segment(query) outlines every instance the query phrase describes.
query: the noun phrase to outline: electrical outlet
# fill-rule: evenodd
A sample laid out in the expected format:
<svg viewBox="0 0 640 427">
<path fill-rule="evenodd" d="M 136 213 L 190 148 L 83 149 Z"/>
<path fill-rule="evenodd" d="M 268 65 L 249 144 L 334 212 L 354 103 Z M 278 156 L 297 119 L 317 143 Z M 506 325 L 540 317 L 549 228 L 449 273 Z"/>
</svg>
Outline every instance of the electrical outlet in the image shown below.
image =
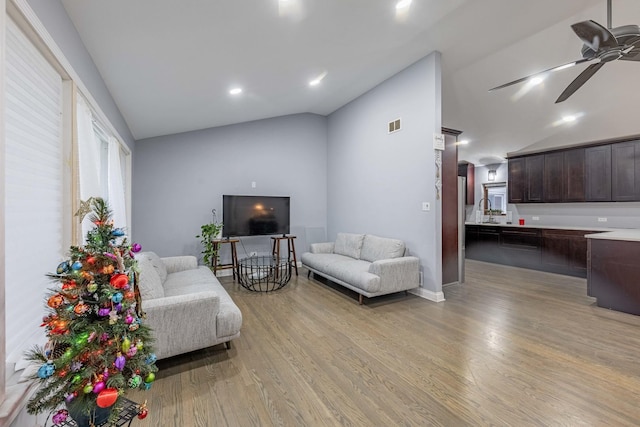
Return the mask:
<svg viewBox="0 0 640 427">
<path fill-rule="evenodd" d="M 541 219 L 537 216 L 533 216 L 532 219 L 534 221 L 538 221 Z"/>
<path fill-rule="evenodd" d="M 598 222 L 607 222 L 607 218 L 605 217 L 598 217 Z"/>
<path fill-rule="evenodd" d="M 429 211 L 430 209 L 430 203 L 428 202 L 422 202 L 422 211 Z"/>
</svg>

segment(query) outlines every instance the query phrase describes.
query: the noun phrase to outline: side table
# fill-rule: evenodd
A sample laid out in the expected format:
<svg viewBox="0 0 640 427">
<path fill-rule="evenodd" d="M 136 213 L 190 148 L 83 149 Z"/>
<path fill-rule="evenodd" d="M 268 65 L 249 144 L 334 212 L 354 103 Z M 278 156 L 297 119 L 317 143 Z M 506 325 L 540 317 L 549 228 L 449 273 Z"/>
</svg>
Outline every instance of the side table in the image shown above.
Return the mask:
<svg viewBox="0 0 640 427">
<path fill-rule="evenodd" d="M 217 254 L 221 244 L 229 243 L 231 246 L 231 263 L 223 264 L 218 264 L 218 257 L 213 257 L 212 262 L 214 272 L 214 276 L 218 270 L 228 269 L 232 269 L 233 273 L 233 280 L 236 281 L 236 275 L 238 272 L 238 260 L 237 258 L 236 243 L 240 241 L 237 239 L 217 239 L 212 241 L 214 250 Z"/>
<path fill-rule="evenodd" d="M 298 274 L 297 261 L 295 250 L 294 240 L 297 236 L 289 235 L 290 236 L 285 235 L 281 236 L 272 236 L 271 238 L 273 242 L 272 250 L 272 254 L 276 259 L 280 259 L 280 244 L 282 240 L 287 240 L 287 262 L 289 266 L 289 270 L 291 270 L 291 266 L 293 265 L 297 277 Z"/>
</svg>

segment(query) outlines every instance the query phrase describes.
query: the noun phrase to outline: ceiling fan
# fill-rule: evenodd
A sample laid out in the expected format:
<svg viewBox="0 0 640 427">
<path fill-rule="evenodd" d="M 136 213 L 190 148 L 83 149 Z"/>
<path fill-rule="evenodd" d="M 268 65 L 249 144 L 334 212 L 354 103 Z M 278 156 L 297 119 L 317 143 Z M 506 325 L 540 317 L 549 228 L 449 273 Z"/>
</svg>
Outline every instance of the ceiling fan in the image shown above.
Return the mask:
<svg viewBox="0 0 640 427">
<path fill-rule="evenodd" d="M 597 61 L 588 67 L 571 82 L 554 103 L 560 103 L 567 99 L 583 85 L 601 68 L 607 63 L 615 60 L 640 61 L 640 27 L 636 25 L 628 25 L 612 28 L 611 21 L 611 0 L 607 0 L 607 28 L 592 20 L 582 21 L 570 26 L 584 44 L 581 51 L 583 57 L 578 60 L 541 71 L 536 73 L 490 89 L 492 91 L 510 86 L 554 71 L 565 69 L 584 62 Z"/>
</svg>

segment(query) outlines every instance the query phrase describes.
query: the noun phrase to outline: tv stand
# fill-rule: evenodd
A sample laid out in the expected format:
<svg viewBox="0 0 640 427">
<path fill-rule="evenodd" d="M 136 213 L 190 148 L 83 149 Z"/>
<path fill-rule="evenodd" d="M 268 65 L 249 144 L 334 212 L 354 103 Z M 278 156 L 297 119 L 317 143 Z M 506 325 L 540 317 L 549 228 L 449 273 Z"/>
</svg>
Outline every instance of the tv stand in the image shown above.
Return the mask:
<svg viewBox="0 0 640 427">
<path fill-rule="evenodd" d="M 298 274 L 297 261 L 295 250 L 294 240 L 297 236 L 294 236 L 283 234 L 282 237 L 278 236 L 272 236 L 271 238 L 273 242 L 272 251 L 272 255 L 276 257 L 276 259 L 280 259 L 280 244 L 282 240 L 287 240 L 287 263 L 290 272 L 293 265 L 297 277 Z"/>
</svg>

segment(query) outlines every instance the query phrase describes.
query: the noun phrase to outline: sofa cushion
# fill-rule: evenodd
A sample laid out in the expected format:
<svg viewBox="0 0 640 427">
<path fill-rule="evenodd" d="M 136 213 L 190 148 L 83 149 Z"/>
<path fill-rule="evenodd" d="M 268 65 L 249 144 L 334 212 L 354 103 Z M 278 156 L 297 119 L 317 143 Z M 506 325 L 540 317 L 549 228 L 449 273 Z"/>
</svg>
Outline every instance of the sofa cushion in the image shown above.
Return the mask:
<svg viewBox="0 0 640 427">
<path fill-rule="evenodd" d="M 172 296 L 188 294 L 196 292 L 209 291 L 214 290 L 213 285 L 215 283 L 219 283 L 217 279 L 208 267 L 200 266 L 198 268 L 190 270 L 181 271 L 169 274 L 164 284 L 164 288 L 165 296 Z"/>
<path fill-rule="evenodd" d="M 359 259 L 364 237 L 364 234 L 338 233 L 336 239 L 334 247 L 334 254 L 344 255 L 355 259 Z"/>
<path fill-rule="evenodd" d="M 142 299 L 144 300 L 160 298 L 164 297 L 164 291 L 161 280 L 151 261 L 146 257 L 136 257 L 139 273 L 137 285 Z"/>
<path fill-rule="evenodd" d="M 370 262 L 360 260 L 356 260 L 348 258 L 344 258 L 343 260 L 332 263 L 325 268 L 324 272 L 335 278 L 367 292 L 376 292 L 380 290 L 380 277 L 369 272 Z"/>
<path fill-rule="evenodd" d="M 149 251 L 150 252 L 141 252 L 134 257 L 138 260 L 142 260 L 140 259 L 145 258 L 150 261 L 152 265 L 155 269 L 163 284 L 167 277 L 167 271 L 165 265 L 157 254 Z"/>
<path fill-rule="evenodd" d="M 397 258 L 403 256 L 405 252 L 405 243 L 401 240 L 388 238 L 384 238 L 367 234 L 364 237 L 360 254 L 360 259 L 372 262 L 379 260 Z"/>
<path fill-rule="evenodd" d="M 301 259 L 303 264 L 309 267 L 319 271 L 326 271 L 328 265 L 337 262 L 349 259 L 343 255 L 322 253 L 304 253 Z"/>
</svg>

